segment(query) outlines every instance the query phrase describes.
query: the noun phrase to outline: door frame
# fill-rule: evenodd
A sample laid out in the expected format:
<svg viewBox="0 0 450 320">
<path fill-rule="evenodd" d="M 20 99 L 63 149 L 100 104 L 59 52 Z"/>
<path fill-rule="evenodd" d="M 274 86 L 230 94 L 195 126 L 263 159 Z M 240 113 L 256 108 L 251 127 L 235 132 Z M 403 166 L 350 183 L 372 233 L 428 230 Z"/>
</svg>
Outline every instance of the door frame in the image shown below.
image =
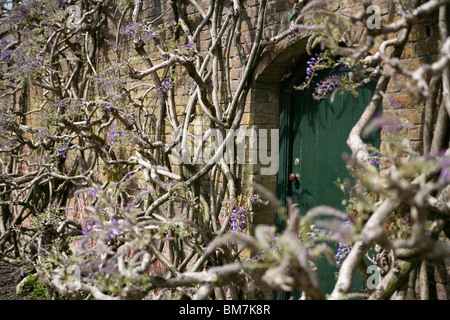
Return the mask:
<svg viewBox="0 0 450 320">
<path fill-rule="evenodd" d="M 291 194 L 292 190 L 292 185 L 287 178 L 293 168 L 292 163 L 292 150 L 291 146 L 293 139 L 293 114 L 294 110 L 293 106 L 294 100 L 294 86 L 298 83 L 300 79 L 305 78 L 306 74 L 305 59 L 303 59 L 301 64 L 293 69 L 293 75 L 280 84 L 279 118 L 278 124 L 280 141 L 279 142 L 279 168 L 277 176 L 277 196 L 285 208 L 287 204 L 287 196 Z M 285 227 L 285 221 L 277 214 L 276 221 L 277 230 L 282 231 Z"/>
<path fill-rule="evenodd" d="M 304 65 L 307 58 L 306 56 L 298 66 L 293 68 L 293 75 L 280 83 L 280 93 L 278 126 L 279 132 L 279 166 L 276 184 L 277 196 L 281 203 L 282 207 L 286 208 L 288 195 L 291 195 L 292 189 L 292 185 L 287 178 L 292 169 L 292 160 L 293 148 L 290 147 L 293 141 L 293 116 L 294 110 L 293 106 L 294 100 L 294 86 L 298 83 L 300 79 L 305 78 L 306 74 L 306 68 Z M 287 300 L 290 296 L 300 297 L 300 291 L 296 290 L 290 292 L 274 292 L 275 299 L 280 300 Z M 286 221 L 277 211 L 276 216 L 276 228 L 277 232 L 282 232 L 286 227 Z"/>
</svg>

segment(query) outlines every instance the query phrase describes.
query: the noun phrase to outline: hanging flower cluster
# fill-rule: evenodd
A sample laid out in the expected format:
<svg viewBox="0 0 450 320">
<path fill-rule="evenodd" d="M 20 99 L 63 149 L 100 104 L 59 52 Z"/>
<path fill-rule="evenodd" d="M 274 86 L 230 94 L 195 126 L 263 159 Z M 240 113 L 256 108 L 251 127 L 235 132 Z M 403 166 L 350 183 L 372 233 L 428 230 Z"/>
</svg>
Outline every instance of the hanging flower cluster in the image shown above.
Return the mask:
<svg viewBox="0 0 450 320">
<path fill-rule="evenodd" d="M 342 240 L 347 240 L 345 236 L 344 238 L 339 238 L 336 240 L 341 240 L 338 244 L 339 246 L 337 251 L 335 255 L 335 261 L 336 265 L 340 268 L 341 267 L 343 262 L 347 256 L 350 252 L 352 247 L 348 242 Z M 344 223 L 344 228 L 348 228 L 349 233 L 352 227 L 352 222 L 349 220 Z"/>
<path fill-rule="evenodd" d="M 248 214 L 253 206 L 259 206 L 266 203 L 262 199 L 260 194 L 248 194 L 246 195 L 240 195 L 236 198 L 232 197 L 229 199 L 224 199 L 222 203 L 227 213 L 230 217 L 230 232 L 237 233 L 244 233 L 247 226 L 247 222 L 246 222 Z"/>
<path fill-rule="evenodd" d="M 307 66 L 306 72 L 306 76 L 304 81 L 302 85 L 301 85 L 296 89 L 303 90 L 309 86 L 313 78 L 313 77 L 317 75 L 316 71 L 320 68 L 322 62 L 324 61 L 325 57 L 325 53 L 318 54 L 317 52 L 307 63 L 308 67 Z"/>
<path fill-rule="evenodd" d="M 341 267 L 343 262 L 351 250 L 351 246 L 347 245 L 348 244 L 339 243 L 339 246 L 337 251 L 335 257 L 336 266 L 340 268 Z"/>
<path fill-rule="evenodd" d="M 162 82 L 160 87 L 158 89 L 159 96 L 162 98 L 166 96 L 168 92 L 172 87 L 172 83 L 169 81 L 167 80 Z"/>
<path fill-rule="evenodd" d="M 340 82 L 344 77 L 344 75 L 338 74 L 334 75 L 332 75 L 327 77 L 323 80 L 317 83 L 315 88 L 315 92 L 313 95 L 314 98 L 319 100 L 322 99 L 326 98 L 328 95 L 332 93 L 337 89 Z"/>
<path fill-rule="evenodd" d="M 123 32 L 123 34 L 125 34 L 129 36 L 131 36 L 139 32 L 139 25 L 135 23 L 131 22 L 130 22 L 124 27 Z"/>
<path fill-rule="evenodd" d="M 305 79 L 301 85 L 293 87 L 297 90 L 304 90 L 309 88 L 313 88 L 313 98 L 319 100 L 324 99 L 340 90 L 345 90 L 357 96 L 355 85 L 362 81 L 366 76 L 366 72 L 345 59 L 336 59 L 328 50 L 323 52 L 314 54 L 307 63 Z M 314 77 L 319 76 L 319 71 L 324 70 L 335 70 L 339 67 L 344 67 L 352 71 L 329 75 L 321 80 L 315 81 Z"/>
</svg>

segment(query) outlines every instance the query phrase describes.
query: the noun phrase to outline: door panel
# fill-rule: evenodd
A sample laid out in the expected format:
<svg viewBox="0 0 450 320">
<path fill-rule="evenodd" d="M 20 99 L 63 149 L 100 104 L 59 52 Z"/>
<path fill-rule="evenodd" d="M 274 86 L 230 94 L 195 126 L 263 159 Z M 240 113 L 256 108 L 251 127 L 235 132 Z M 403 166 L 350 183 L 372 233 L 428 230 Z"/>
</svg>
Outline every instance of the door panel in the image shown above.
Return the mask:
<svg viewBox="0 0 450 320">
<path fill-rule="evenodd" d="M 313 89 L 301 91 L 292 89 L 294 85 L 298 85 L 298 81 L 292 81 L 283 86 L 281 91 L 280 120 L 280 135 L 282 142 L 280 152 L 279 193 L 284 192 L 283 196 L 279 195 L 282 200 L 291 197 L 294 203 L 299 205 L 300 213 L 304 214 L 310 209 L 319 205 L 328 205 L 342 210 L 343 194 L 334 183 L 339 179 L 344 180 L 349 177 L 345 162 L 342 157 L 344 153 L 351 153 L 346 141 L 351 129 L 361 116 L 372 95 L 375 84 L 371 84 L 359 89 L 357 98 L 346 92 L 336 94 L 332 102 L 331 97 L 321 100 L 315 100 L 312 95 Z M 325 293 L 331 293 L 335 283 L 336 266 L 329 265 L 325 258 L 316 262 L 318 269 L 321 286 Z M 379 146 L 379 135 L 375 134 L 366 141 L 375 146 Z M 299 181 L 289 182 L 288 177 L 289 173 L 299 174 Z M 285 167 L 281 168 L 284 162 Z"/>
<path fill-rule="evenodd" d="M 291 188 L 291 195 L 294 201 L 299 203 L 302 214 L 315 206 L 323 204 L 339 207 L 342 200 L 342 196 L 334 183 L 338 177 L 342 179 L 348 176 L 345 163 L 342 157 L 344 153 L 351 153 L 346 143 L 350 130 L 358 120 L 370 98 L 372 92 L 371 88 L 360 89 L 359 98 L 354 98 L 350 93 L 337 94 L 332 103 L 330 98 L 318 101 L 313 99 L 311 91 L 293 91 L 293 126 L 291 163 L 293 173 L 299 173 L 300 181 L 293 184 Z M 299 165 L 295 165 L 295 159 L 299 159 Z"/>
</svg>

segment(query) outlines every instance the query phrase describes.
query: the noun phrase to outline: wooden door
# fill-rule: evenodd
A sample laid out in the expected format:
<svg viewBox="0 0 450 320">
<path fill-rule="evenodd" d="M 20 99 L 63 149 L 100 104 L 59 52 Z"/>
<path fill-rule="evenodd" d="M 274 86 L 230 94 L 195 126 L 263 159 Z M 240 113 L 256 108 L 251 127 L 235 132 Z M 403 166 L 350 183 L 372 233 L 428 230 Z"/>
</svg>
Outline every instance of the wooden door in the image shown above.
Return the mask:
<svg viewBox="0 0 450 320">
<path fill-rule="evenodd" d="M 304 74 L 300 72 L 281 86 L 280 114 L 280 168 L 278 176 L 278 195 L 284 203 L 289 196 L 299 206 L 301 214 L 305 214 L 309 209 L 319 205 L 328 205 L 343 210 L 342 201 L 344 196 L 335 183 L 340 178 L 342 182 L 349 176 L 343 156 L 344 153 L 352 153 L 346 143 L 350 131 L 362 114 L 372 95 L 375 85 L 374 83 L 359 89 L 357 98 L 347 92 L 337 93 L 332 101 L 331 97 L 317 101 L 313 97 L 314 85 L 309 89 L 300 91 L 293 88 L 304 80 Z M 335 274 L 338 270 L 324 258 L 316 262 L 321 286 L 325 293 L 331 293 L 336 281 Z M 379 135 L 375 134 L 366 142 L 379 146 Z M 291 173 L 298 176 L 298 180 L 291 182 L 288 178 Z M 317 82 L 331 74 L 327 73 L 317 78 Z M 343 73 L 346 69 L 337 69 L 331 73 Z M 283 221 L 277 220 L 279 229 L 283 228 Z"/>
</svg>

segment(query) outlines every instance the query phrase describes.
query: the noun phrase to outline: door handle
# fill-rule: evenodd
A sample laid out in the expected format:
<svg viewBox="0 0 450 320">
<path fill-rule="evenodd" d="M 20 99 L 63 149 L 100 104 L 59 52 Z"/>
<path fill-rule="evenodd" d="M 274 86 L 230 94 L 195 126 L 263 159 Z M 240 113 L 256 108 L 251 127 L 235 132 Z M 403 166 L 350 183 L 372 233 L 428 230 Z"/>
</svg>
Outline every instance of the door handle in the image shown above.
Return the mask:
<svg viewBox="0 0 450 320">
<path fill-rule="evenodd" d="M 300 175 L 299 173 L 293 174 L 295 173 L 291 173 L 290 175 L 289 173 L 289 181 L 292 182 L 296 181 L 300 181 Z"/>
</svg>

